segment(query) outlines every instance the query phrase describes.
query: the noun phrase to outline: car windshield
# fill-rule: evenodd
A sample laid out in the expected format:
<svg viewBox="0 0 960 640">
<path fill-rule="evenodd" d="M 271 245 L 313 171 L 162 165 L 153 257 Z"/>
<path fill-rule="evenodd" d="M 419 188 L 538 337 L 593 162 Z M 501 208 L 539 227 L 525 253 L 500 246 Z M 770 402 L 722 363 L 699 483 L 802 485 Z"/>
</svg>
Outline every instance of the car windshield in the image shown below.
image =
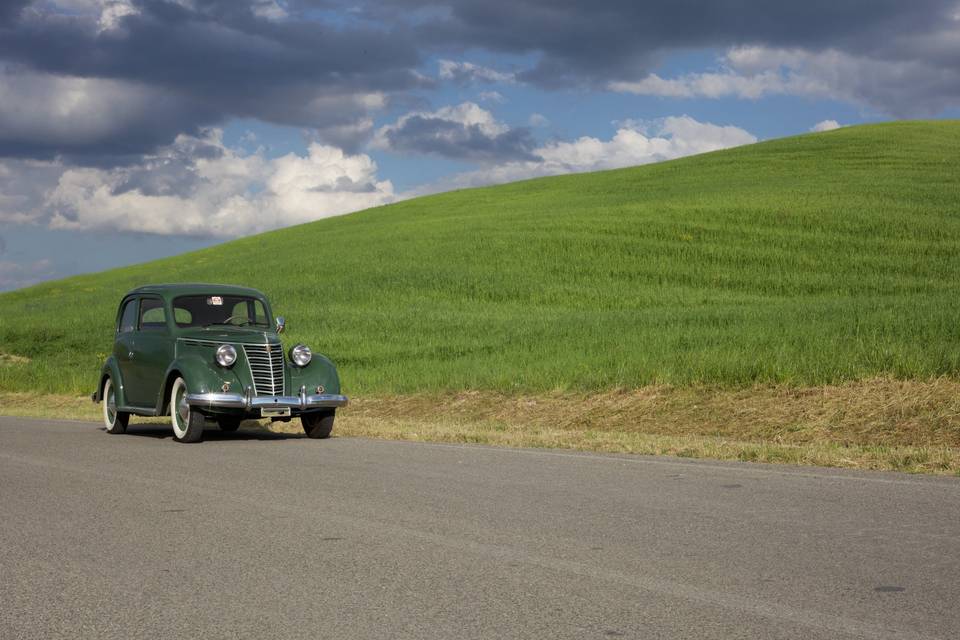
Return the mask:
<svg viewBox="0 0 960 640">
<path fill-rule="evenodd" d="M 173 303 L 174 320 L 178 327 L 207 327 L 216 325 L 229 326 L 270 326 L 264 303 L 260 300 L 249 296 L 229 295 L 190 295 L 176 298 Z"/>
</svg>

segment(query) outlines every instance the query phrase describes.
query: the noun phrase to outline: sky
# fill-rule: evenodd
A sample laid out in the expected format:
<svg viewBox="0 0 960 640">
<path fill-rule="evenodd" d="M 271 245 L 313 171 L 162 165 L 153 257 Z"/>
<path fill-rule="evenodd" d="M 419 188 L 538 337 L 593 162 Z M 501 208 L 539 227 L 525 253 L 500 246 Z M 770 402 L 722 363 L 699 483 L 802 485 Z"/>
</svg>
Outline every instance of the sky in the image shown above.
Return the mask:
<svg viewBox="0 0 960 640">
<path fill-rule="evenodd" d="M 445 3 L 413 0 L 0 0 L 0 290 L 167 256 L 261 232 L 440 191 L 535 177 L 643 164 L 790 135 L 878 121 L 960 117 L 960 0 L 645 0 L 465 0 Z"/>
</svg>

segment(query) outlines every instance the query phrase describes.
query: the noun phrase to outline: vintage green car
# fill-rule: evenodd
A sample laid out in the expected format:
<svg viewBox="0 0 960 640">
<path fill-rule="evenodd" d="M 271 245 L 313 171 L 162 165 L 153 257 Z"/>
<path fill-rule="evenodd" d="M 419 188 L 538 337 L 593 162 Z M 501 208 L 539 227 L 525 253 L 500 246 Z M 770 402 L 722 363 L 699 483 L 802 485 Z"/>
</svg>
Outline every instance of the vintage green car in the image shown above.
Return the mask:
<svg viewBox="0 0 960 640">
<path fill-rule="evenodd" d="M 101 403 L 107 433 L 125 433 L 130 415 L 155 416 L 170 415 L 175 440 L 182 442 L 201 441 L 206 421 L 215 421 L 223 431 L 235 431 L 243 419 L 264 418 L 287 421 L 298 416 L 308 437 L 321 439 L 330 436 L 337 407 L 347 405 L 347 398 L 340 394 L 339 376 L 332 362 L 301 344 L 294 345 L 285 356 L 279 337 L 285 328 L 282 316 L 271 322 L 271 306 L 264 294 L 254 289 L 216 284 L 166 284 L 143 286 L 125 294 L 117 311 L 113 352 L 103 365 L 93 400 Z"/>
</svg>

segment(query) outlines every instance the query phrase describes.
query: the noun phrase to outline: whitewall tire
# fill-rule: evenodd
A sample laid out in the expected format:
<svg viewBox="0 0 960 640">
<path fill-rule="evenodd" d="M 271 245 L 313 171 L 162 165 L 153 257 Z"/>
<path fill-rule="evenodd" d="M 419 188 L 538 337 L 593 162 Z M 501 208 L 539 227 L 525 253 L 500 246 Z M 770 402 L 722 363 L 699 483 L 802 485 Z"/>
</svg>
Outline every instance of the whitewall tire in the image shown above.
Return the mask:
<svg viewBox="0 0 960 640">
<path fill-rule="evenodd" d="M 125 433 L 129 418 L 129 413 L 118 411 L 115 390 L 112 381 L 109 377 L 105 380 L 102 395 L 102 405 L 105 428 L 106 432 L 112 434 L 120 434 Z"/>
<path fill-rule="evenodd" d="M 205 417 L 199 412 L 192 410 L 185 400 L 187 392 L 185 381 L 178 377 L 174 382 L 171 388 L 169 404 L 174 437 L 175 441 L 188 443 L 197 442 L 202 439 L 205 421 Z"/>
</svg>

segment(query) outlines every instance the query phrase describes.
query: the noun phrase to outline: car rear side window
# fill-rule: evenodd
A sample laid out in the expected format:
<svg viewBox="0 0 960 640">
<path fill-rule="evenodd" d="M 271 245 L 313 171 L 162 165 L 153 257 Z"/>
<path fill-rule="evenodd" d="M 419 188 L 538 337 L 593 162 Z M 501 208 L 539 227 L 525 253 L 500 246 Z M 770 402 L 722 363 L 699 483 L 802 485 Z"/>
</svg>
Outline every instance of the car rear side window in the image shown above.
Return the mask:
<svg viewBox="0 0 960 640">
<path fill-rule="evenodd" d="M 153 298 L 145 298 L 141 300 L 140 311 L 140 323 L 139 325 L 141 330 L 150 331 L 162 330 L 166 328 L 165 313 L 162 300 Z"/>
<path fill-rule="evenodd" d="M 130 299 L 125 303 L 118 328 L 118 333 L 133 332 L 136 326 L 136 317 L 137 299 Z"/>
</svg>

